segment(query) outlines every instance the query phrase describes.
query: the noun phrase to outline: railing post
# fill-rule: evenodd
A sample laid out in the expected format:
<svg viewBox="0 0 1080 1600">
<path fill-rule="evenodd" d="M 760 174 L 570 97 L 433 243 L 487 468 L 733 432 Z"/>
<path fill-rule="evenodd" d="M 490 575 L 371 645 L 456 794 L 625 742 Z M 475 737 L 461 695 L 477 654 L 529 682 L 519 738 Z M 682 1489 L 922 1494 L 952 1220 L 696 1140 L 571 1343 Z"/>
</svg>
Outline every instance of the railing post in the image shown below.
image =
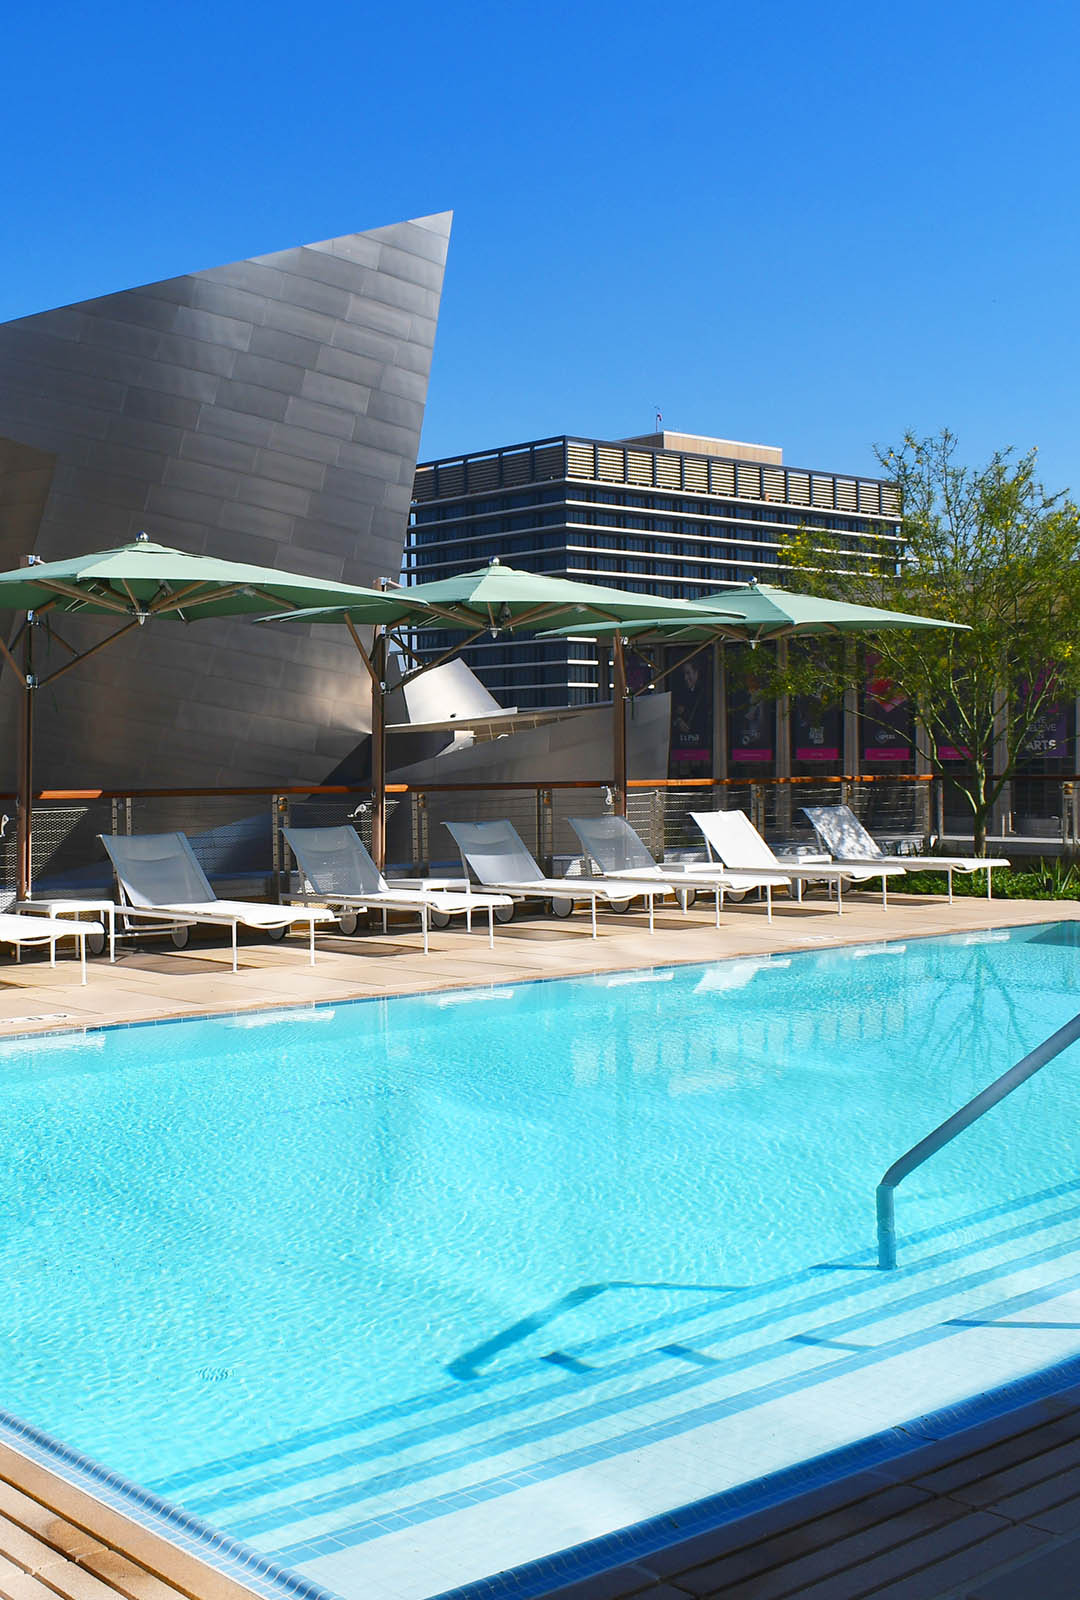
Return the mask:
<svg viewBox="0 0 1080 1600">
<path fill-rule="evenodd" d="M 271 796 L 271 862 L 274 902 L 281 904 L 282 881 L 281 820 L 286 811 L 288 803 L 286 796 L 275 795 Z"/>
<path fill-rule="evenodd" d="M 547 872 L 552 873 L 554 866 L 554 827 L 552 790 L 545 788 L 538 788 L 536 798 L 537 809 L 536 822 L 538 854 Z"/>
<path fill-rule="evenodd" d="M 878 1186 L 876 1196 L 879 1269 L 890 1270 L 896 1266 L 896 1252 L 893 1191 L 904 1179 L 1042 1068 L 1080 1038 L 1080 1012 L 1004 1073 L 911 1148 L 888 1168 Z"/>
<path fill-rule="evenodd" d="M 882 1270 L 894 1270 L 897 1264 L 896 1249 L 894 1188 L 882 1182 L 877 1188 L 876 1196 L 878 1267 Z"/>
</svg>

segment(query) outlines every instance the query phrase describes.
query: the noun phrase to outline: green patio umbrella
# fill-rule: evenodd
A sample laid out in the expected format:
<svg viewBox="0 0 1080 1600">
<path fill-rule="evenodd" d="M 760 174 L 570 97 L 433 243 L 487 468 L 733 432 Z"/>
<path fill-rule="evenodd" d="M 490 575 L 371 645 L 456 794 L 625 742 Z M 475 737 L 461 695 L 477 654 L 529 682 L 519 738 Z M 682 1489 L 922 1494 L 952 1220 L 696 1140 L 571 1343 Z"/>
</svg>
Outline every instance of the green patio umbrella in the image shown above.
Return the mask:
<svg viewBox="0 0 1080 1600">
<path fill-rule="evenodd" d="M 0 574 L 0 609 L 23 611 L 27 614 L 10 645 L 0 639 L 0 655 L 23 685 L 17 789 L 17 889 L 19 900 L 29 898 L 32 889 L 30 858 L 33 744 L 33 693 L 136 628 L 164 617 L 185 621 L 264 613 L 270 609 L 349 604 L 351 617 L 368 623 L 390 621 L 399 613 L 392 597 L 371 589 L 179 551 L 154 543 L 144 534 L 131 544 L 51 562 L 29 557 L 25 566 Z M 65 615 L 112 617 L 120 626 L 81 652 L 66 643 L 50 622 L 50 631 L 70 652 L 63 664 L 40 679 L 33 670 L 33 635 L 38 619 Z M 21 666 L 15 655 L 20 639 L 23 645 Z"/>
<path fill-rule="evenodd" d="M 753 582 L 744 586 L 712 592 L 691 603 L 698 616 L 678 619 L 656 612 L 650 619 L 640 618 L 623 623 L 608 622 L 584 628 L 563 625 L 547 634 L 555 638 L 580 633 L 589 638 L 696 645 L 699 651 L 721 641 L 741 640 L 755 647 L 762 642 L 805 636 L 861 634 L 888 629 L 958 629 L 967 625 L 862 605 L 830 600 Z"/>
<path fill-rule="evenodd" d="M 700 608 L 691 603 L 514 569 L 495 560 L 488 566 L 444 579 L 396 590 L 386 597 L 399 601 L 404 614 L 396 620 L 411 629 L 425 627 L 452 628 L 468 634 L 459 646 L 414 671 L 410 677 L 438 665 L 486 632 L 561 630 L 587 632 L 610 623 L 614 649 L 614 800 L 616 811 L 625 812 L 626 778 L 625 711 L 626 686 L 621 629 L 636 618 L 686 624 L 698 617 Z M 378 748 L 386 730 L 381 707 L 385 675 L 386 634 L 379 634 L 372 659 L 365 655 L 379 709 L 373 709 L 373 772 L 384 772 L 384 751 Z M 381 868 L 384 838 L 382 784 L 374 783 L 373 853 Z M 358 619 L 348 605 L 305 612 L 304 620 L 350 623 Z M 397 641 L 407 655 L 408 647 Z"/>
</svg>

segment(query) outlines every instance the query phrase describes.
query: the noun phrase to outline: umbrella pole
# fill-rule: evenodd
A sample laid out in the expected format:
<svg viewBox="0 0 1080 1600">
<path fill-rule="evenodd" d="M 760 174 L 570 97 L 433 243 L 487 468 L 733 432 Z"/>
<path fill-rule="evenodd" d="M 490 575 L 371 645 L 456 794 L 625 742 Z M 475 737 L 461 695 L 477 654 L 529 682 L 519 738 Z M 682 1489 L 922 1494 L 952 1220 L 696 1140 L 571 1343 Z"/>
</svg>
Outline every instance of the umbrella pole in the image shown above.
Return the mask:
<svg viewBox="0 0 1080 1600">
<path fill-rule="evenodd" d="M 617 631 L 614 637 L 613 661 L 614 665 L 613 692 L 613 746 L 614 768 L 613 791 L 613 811 L 615 815 L 626 817 L 627 789 L 626 694 L 626 678 L 623 639 Z"/>
<path fill-rule="evenodd" d="M 32 643 L 33 631 L 32 614 L 28 614 L 25 633 L 23 687 L 20 709 L 19 755 L 17 781 L 16 834 L 17 853 L 16 872 L 18 901 L 30 899 L 32 888 L 31 859 L 33 748 L 33 702 Z"/>
<path fill-rule="evenodd" d="M 385 697 L 384 689 L 387 649 L 386 631 L 380 629 L 373 643 L 372 653 L 374 670 L 372 682 L 372 744 L 371 748 L 372 784 L 372 856 L 379 871 L 383 873 L 385 866 L 386 834 L 385 783 L 386 760 Z"/>
</svg>

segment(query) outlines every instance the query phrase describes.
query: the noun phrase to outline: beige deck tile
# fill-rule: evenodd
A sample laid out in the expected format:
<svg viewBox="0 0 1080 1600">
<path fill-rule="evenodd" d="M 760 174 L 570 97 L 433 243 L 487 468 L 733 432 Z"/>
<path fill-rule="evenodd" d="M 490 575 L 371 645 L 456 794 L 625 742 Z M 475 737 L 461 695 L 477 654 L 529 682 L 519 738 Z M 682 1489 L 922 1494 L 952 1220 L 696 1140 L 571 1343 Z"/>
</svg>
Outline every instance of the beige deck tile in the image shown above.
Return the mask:
<svg viewBox="0 0 1080 1600">
<path fill-rule="evenodd" d="M 106 1552 L 106 1546 L 83 1529 L 59 1516 L 54 1509 L 23 1493 L 9 1483 L 0 1480 L 0 1515 L 69 1559 L 78 1560 Z"/>
<path fill-rule="evenodd" d="M 0 1600 L 55 1600 L 55 1592 L 38 1579 L 0 1556 Z"/>
<path fill-rule="evenodd" d="M 430 956 L 423 956 L 420 932 L 396 930 L 390 935 L 325 936 L 318 941 L 315 967 L 309 965 L 303 940 L 242 944 L 240 973 L 230 973 L 231 953 L 227 943 L 196 943 L 182 953 L 164 945 L 124 946 L 115 966 L 100 957 L 90 962 L 88 986 L 79 987 L 77 963 L 64 959 L 52 970 L 45 959 L 0 965 L 0 1036 L 54 1029 L 326 1002 L 554 977 L 828 948 L 880 939 L 894 940 L 1080 917 L 1080 908 L 1070 903 L 1000 901 L 966 898 L 953 902 L 893 894 L 885 911 L 876 895 L 846 897 L 843 917 L 824 899 L 776 904 L 772 927 L 755 902 L 726 907 L 716 929 L 711 901 L 701 900 L 685 916 L 673 910 L 659 915 L 653 936 L 643 915 L 601 915 L 599 939 L 593 941 L 587 914 L 566 921 L 526 916 L 496 928 L 494 951 L 488 949 L 486 928 L 433 930 Z"/>
<path fill-rule="evenodd" d="M 100 1551 L 79 1563 L 92 1574 L 128 1600 L 181 1600 L 181 1592 L 125 1556 L 103 1547 Z"/>
</svg>

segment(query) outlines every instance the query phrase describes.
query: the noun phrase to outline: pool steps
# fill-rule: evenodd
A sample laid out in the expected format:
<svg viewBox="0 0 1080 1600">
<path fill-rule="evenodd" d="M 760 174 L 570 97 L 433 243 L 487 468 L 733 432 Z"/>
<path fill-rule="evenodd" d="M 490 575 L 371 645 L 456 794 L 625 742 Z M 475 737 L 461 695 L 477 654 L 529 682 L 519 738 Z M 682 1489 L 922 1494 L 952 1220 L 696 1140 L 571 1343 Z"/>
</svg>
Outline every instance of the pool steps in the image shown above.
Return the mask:
<svg viewBox="0 0 1080 1600">
<path fill-rule="evenodd" d="M 720 1418 L 745 1419 L 781 1397 L 807 1393 L 848 1373 L 871 1370 L 876 1362 L 937 1347 L 965 1327 L 1017 1315 L 1080 1281 L 1080 1185 L 1062 1185 L 903 1240 L 900 1269 L 877 1272 L 871 1250 L 846 1262 L 816 1264 L 773 1283 L 706 1296 L 682 1308 L 591 1339 L 586 1308 L 579 1316 L 577 1337 L 568 1337 L 564 1319 L 535 1329 L 499 1352 L 477 1378 L 456 1381 L 401 1405 L 385 1407 L 147 1486 L 287 1566 L 304 1572 L 310 1563 L 588 1464 L 638 1451 L 658 1439 L 676 1439 Z"/>
</svg>

